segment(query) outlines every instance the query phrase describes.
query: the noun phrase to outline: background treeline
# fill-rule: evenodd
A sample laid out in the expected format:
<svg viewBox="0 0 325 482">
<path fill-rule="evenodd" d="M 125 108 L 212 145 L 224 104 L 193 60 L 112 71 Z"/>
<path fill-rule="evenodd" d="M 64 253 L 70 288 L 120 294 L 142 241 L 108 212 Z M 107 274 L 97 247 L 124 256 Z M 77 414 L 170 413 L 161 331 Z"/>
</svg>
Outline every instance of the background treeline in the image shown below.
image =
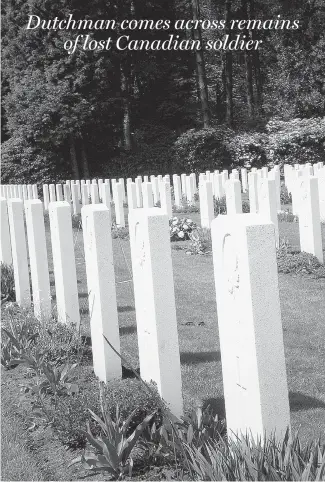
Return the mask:
<svg viewBox="0 0 325 482">
<path fill-rule="evenodd" d="M 128 176 L 232 167 L 246 163 L 255 166 L 275 162 L 300 162 L 324 160 L 325 126 L 325 0 L 162 0 L 91 0 L 4 0 L 2 4 L 2 26 L 3 38 L 2 181 L 52 181 L 67 178 L 76 178 Z M 138 51 L 78 52 L 68 56 L 62 42 L 79 34 L 89 34 L 98 40 L 121 35 L 120 31 L 81 31 L 26 30 L 28 15 L 35 14 L 44 19 L 63 18 L 71 13 L 77 19 L 116 19 L 133 18 L 164 19 L 191 18 L 227 19 L 227 30 L 149 31 L 122 32 L 138 39 L 167 39 L 170 33 L 205 41 L 217 39 L 228 33 L 233 36 L 240 32 L 248 38 L 264 40 L 260 50 L 243 52 L 199 51 Z M 229 20 L 247 18 L 271 19 L 278 15 L 285 19 L 300 21 L 300 30 L 229 31 Z"/>
</svg>

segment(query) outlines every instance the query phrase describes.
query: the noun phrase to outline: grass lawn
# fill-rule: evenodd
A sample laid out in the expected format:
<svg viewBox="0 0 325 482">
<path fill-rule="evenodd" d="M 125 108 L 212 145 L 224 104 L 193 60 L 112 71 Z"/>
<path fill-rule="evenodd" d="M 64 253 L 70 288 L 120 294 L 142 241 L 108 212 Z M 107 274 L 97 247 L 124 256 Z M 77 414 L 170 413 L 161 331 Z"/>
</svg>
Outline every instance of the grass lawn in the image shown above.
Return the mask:
<svg viewBox="0 0 325 482">
<path fill-rule="evenodd" d="M 292 429 L 299 432 L 303 443 L 325 433 L 325 279 L 317 280 L 308 277 L 279 274 L 279 283 L 291 412 Z M 212 256 L 189 256 L 182 250 L 172 250 L 172 254 L 183 386 L 184 408 L 189 408 L 198 403 L 212 406 L 220 416 L 224 416 L 224 403 L 212 261 Z M 46 443 L 47 451 L 52 453 L 55 460 L 60 460 L 58 468 L 54 465 L 53 472 L 43 473 L 49 462 L 42 457 L 40 464 L 30 450 L 28 434 L 18 414 L 13 413 L 11 407 L 15 405 L 14 392 L 15 370 L 3 373 L 3 383 L 8 389 L 8 395 L 3 397 L 3 404 L 2 445 L 3 472 L 6 480 L 73 480 L 81 476 L 79 470 L 65 470 L 67 463 L 59 448 L 48 446 L 51 441 Z M 122 353 L 134 366 L 138 368 L 138 352 L 129 240 L 113 239 L 113 245 Z M 89 317 L 82 233 L 79 229 L 74 229 L 75 250 L 80 308 L 82 319 L 82 331 L 89 335 Z M 298 223 L 280 223 L 280 237 L 286 237 L 292 246 L 299 246 Z M 55 300 L 55 289 L 49 231 L 47 227 L 47 234 L 52 295 Z M 177 215 L 190 218 L 199 223 L 199 214 Z M 322 225 L 323 244 L 325 247 L 325 225 Z"/>
<path fill-rule="evenodd" d="M 279 274 L 279 282 L 285 349 L 290 397 L 292 424 L 294 430 L 299 430 L 303 440 L 325 433 L 325 280 L 315 280 L 308 277 Z M 211 256 L 190 256 L 181 251 L 172 249 L 172 254 L 183 386 L 185 409 L 197 403 L 209 404 L 215 408 L 220 415 L 224 414 L 223 390 L 212 260 Z M 114 238 L 113 243 L 122 354 L 131 362 L 133 366 L 138 367 L 138 351 L 129 241 Z M 82 232 L 75 228 L 74 232 L 79 298 L 82 315 L 82 329 L 89 334 L 88 307 Z M 286 237 L 292 246 L 299 246 L 298 223 L 279 223 L 280 237 Z M 193 213 L 178 216 L 191 218 L 199 224 L 199 214 Z M 50 262 L 52 293 L 55 297 L 55 291 L 52 261 Z M 322 225 L 323 244 L 325 247 L 325 225 Z"/>
</svg>

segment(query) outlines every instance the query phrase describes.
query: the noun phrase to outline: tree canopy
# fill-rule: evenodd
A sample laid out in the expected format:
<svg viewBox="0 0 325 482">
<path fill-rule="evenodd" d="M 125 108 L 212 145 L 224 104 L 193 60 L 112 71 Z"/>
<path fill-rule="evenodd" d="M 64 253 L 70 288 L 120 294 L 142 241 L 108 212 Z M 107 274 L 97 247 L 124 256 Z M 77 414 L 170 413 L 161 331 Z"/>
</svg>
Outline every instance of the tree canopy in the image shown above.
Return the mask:
<svg viewBox="0 0 325 482">
<path fill-rule="evenodd" d="M 325 5 L 323 0 L 234 0 L 127 0 L 123 2 L 98 0 L 89 3 L 82 0 L 4 0 L 2 5 L 3 53 L 3 94 L 2 117 L 3 161 L 2 176 L 5 181 L 47 180 L 52 181 L 66 178 L 132 176 L 139 174 L 172 172 L 209 167 L 229 167 L 245 163 L 278 162 L 284 159 L 293 161 L 293 154 L 300 156 L 299 146 L 305 148 L 300 157 L 305 162 L 306 152 L 320 160 L 324 159 L 324 137 L 319 127 L 323 121 L 315 120 L 324 117 L 325 71 Z M 122 32 L 133 39 L 166 40 L 172 33 L 181 40 L 190 39 L 213 43 L 228 34 L 230 39 L 240 34 L 253 41 L 263 40 L 258 50 L 123 50 L 91 51 L 78 48 L 70 55 L 63 48 L 64 41 L 75 39 L 78 33 L 98 41 L 121 35 L 122 19 L 170 20 L 171 29 L 126 29 Z M 77 19 L 115 19 L 118 28 L 111 31 L 88 29 L 79 32 L 69 29 L 26 29 L 29 15 L 37 15 L 43 19 L 66 18 L 70 15 Z M 299 20 L 299 29 L 230 29 L 231 20 L 273 19 Z M 177 30 L 173 27 L 176 19 L 198 20 L 196 29 Z M 225 29 L 200 28 L 200 20 L 225 20 Z M 298 129 L 300 138 L 288 135 L 288 129 Z M 280 127 L 274 135 L 274 121 Z"/>
</svg>

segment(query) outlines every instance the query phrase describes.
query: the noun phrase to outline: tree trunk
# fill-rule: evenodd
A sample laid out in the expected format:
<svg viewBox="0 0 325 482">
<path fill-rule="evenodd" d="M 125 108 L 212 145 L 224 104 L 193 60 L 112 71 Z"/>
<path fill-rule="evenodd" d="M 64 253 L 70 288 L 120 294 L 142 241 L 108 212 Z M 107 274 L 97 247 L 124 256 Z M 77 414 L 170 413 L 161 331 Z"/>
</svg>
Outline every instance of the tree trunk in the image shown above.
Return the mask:
<svg viewBox="0 0 325 482">
<path fill-rule="evenodd" d="M 230 50 L 226 50 L 225 54 L 224 69 L 224 73 L 226 101 L 226 122 L 230 128 L 233 126 L 233 70 L 232 53 Z M 226 13 L 225 17 L 226 23 L 226 32 L 229 36 L 229 41 L 230 43 L 232 31 L 230 27 L 231 5 L 231 0 L 226 0 Z"/>
<path fill-rule="evenodd" d="M 132 150 L 132 144 L 131 121 L 131 116 L 130 93 L 130 76 L 129 69 L 125 69 L 122 62 L 121 67 L 121 90 L 122 94 L 123 116 L 123 143 L 125 150 L 129 151 Z"/>
<path fill-rule="evenodd" d="M 261 70 L 259 51 L 255 49 L 252 53 L 252 66 L 254 67 L 254 71 L 256 90 L 256 104 L 258 113 L 262 115 L 263 109 L 263 90 Z M 249 18 L 255 18 L 255 9 L 254 0 L 248 0 L 249 11 L 248 12 Z M 258 36 L 257 32 L 254 28 L 251 33 L 252 40 L 257 40 Z"/>
<path fill-rule="evenodd" d="M 84 140 L 82 140 L 81 143 L 81 156 L 83 173 L 84 179 L 88 179 L 90 178 L 89 165 L 86 151 L 85 146 Z"/>
<path fill-rule="evenodd" d="M 200 97 L 202 117 L 203 119 L 203 125 L 205 128 L 210 126 L 210 113 L 208 95 L 207 83 L 203 50 L 203 48 L 200 50 L 196 49 L 195 53 L 198 84 Z M 192 0 L 193 19 L 194 21 L 199 19 L 199 0 Z M 193 33 L 194 40 L 199 40 L 202 46 L 202 40 L 201 31 L 199 27 L 198 29 L 194 30 Z"/>
<path fill-rule="evenodd" d="M 76 149 L 75 144 L 75 140 L 72 134 L 71 134 L 69 138 L 69 145 L 71 162 L 71 166 L 74 179 L 79 179 L 79 168 L 77 160 Z"/>
<path fill-rule="evenodd" d="M 246 79 L 246 83 L 247 105 L 248 115 L 251 120 L 254 118 L 254 102 L 253 79 L 253 75 L 252 60 L 251 51 L 245 49 L 245 57 Z M 248 9 L 247 0 L 242 0 L 242 15 L 243 19 L 250 19 L 250 14 L 248 13 Z M 247 40 L 251 40 L 252 36 L 252 32 L 249 30 L 247 30 Z"/>
</svg>

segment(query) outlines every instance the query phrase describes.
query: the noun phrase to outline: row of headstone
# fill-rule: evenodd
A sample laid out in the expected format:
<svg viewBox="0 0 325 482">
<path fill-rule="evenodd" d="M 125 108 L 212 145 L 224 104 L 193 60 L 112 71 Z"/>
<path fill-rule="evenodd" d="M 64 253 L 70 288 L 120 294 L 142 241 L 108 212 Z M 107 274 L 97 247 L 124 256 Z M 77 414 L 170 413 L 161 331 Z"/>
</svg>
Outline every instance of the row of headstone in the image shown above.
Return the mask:
<svg viewBox="0 0 325 482">
<path fill-rule="evenodd" d="M 265 216 L 249 214 L 233 214 L 219 217 L 212 222 L 212 245 L 228 434 L 232 437 L 247 430 L 256 438 L 276 432 L 276 437 L 281 437 L 290 424 L 288 396 L 283 343 L 277 274 L 274 224 Z M 130 240 L 139 352 L 140 374 L 144 380 L 156 382 L 159 392 L 175 415 L 181 416 L 183 412 L 182 386 L 168 215 L 158 208 L 132 209 L 129 214 Z M 109 208 L 103 204 L 93 204 L 82 207 L 83 231 L 94 370 L 99 379 L 105 382 L 122 377 L 121 362 L 114 350 L 120 352 L 120 343 Z M 40 200 L 27 201 L 24 209 L 23 201 L 16 199 L 5 200 L 1 198 L 2 222 L 2 241 L 4 232 L 12 254 L 18 305 L 31 307 L 28 261 L 29 256 L 32 285 L 32 293 L 35 315 L 41 320 L 50 317 L 51 302 L 44 223 L 43 206 Z M 80 321 L 77 280 L 71 220 L 70 204 L 63 200 L 50 203 L 49 211 L 58 321 L 73 324 L 78 328 Z M 104 341 L 104 334 L 114 349 Z M 26 219 L 27 237 L 24 225 L 24 214 Z"/>
<path fill-rule="evenodd" d="M 24 201 L 32 199 L 38 199 L 38 191 L 37 184 L 27 184 L 29 185 L 23 184 L 0 184 L 0 193 L 1 197 L 8 199 L 13 198 L 18 198 L 24 200 Z"/>
</svg>

